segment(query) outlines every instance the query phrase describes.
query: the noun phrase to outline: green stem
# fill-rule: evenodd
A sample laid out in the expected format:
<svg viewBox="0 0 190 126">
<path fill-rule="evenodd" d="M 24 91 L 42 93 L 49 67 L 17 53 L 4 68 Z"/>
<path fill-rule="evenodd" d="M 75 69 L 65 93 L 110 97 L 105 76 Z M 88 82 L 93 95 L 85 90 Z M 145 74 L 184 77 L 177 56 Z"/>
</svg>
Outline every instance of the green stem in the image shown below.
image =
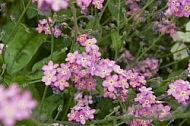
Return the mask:
<svg viewBox="0 0 190 126">
<path fill-rule="evenodd" d="M 53 58 L 54 44 L 54 38 L 53 34 L 52 27 L 50 24 L 48 17 L 46 17 L 50 30 L 51 34 L 51 52 L 50 57 L 51 61 Z M 40 114 L 41 114 L 43 106 L 43 105 L 47 91 L 47 87 L 48 88 L 46 85 L 44 92 L 43 93 L 42 102 L 41 100 Z"/>
<path fill-rule="evenodd" d="M 48 87 L 46 86 L 44 91 L 43 94 L 41 103 L 40 110 L 40 115 L 42 112 L 43 105 L 47 91 Z"/>
<path fill-rule="evenodd" d="M 120 0 L 118 0 L 118 8 L 117 21 L 117 25 L 119 29 L 120 23 Z"/>
<path fill-rule="evenodd" d="M 180 60 L 177 60 L 171 63 L 167 64 L 163 66 L 161 66 L 155 69 L 160 69 L 170 66 L 183 60 L 188 59 L 190 58 L 190 56 L 189 56 L 185 58 Z"/>
<path fill-rule="evenodd" d="M 161 34 L 162 35 L 158 35 L 160 36 L 147 48 L 148 49 L 141 53 L 141 54 L 134 62 L 131 66 L 131 68 L 135 67 L 133 66 L 136 65 L 136 63 L 148 52 L 151 48 L 152 50 L 152 48 L 156 43 L 163 35 Z"/>
<path fill-rule="evenodd" d="M 8 46 L 7 45 L 14 33 L 22 19 L 24 15 L 29 7 L 31 3 L 31 0 L 29 0 L 28 4 L 27 5 L 22 13 L 19 18 L 12 30 L 11 33 L 10 33 L 8 38 L 4 44 L 4 47 Z M 3 56 L 3 63 L 4 61 L 4 57 L 6 48 L 3 48 L 2 54 Z"/>
<path fill-rule="evenodd" d="M 71 1 L 71 7 L 73 16 L 73 20 L 75 28 L 74 34 L 75 33 L 74 39 L 75 41 L 72 41 L 71 48 L 70 47 L 70 52 L 74 51 L 73 50 L 74 44 L 75 44 L 78 33 L 79 32 L 78 29 L 77 19 L 76 10 L 74 3 Z"/>
</svg>

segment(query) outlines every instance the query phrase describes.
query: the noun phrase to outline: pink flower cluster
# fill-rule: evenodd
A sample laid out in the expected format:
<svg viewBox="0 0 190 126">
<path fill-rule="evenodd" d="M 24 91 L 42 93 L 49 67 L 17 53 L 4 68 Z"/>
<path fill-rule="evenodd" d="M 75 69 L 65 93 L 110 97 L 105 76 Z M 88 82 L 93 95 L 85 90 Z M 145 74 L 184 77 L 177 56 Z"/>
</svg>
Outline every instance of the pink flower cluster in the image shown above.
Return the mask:
<svg viewBox="0 0 190 126">
<path fill-rule="evenodd" d="M 138 107 L 134 105 L 128 109 L 130 113 L 128 114 L 138 117 L 147 117 L 147 119 L 132 119 L 130 123 L 130 126 L 151 126 L 151 124 L 152 120 L 148 119 L 149 117 L 160 118 L 161 121 L 165 120 L 164 119 L 164 117 L 169 116 L 171 114 L 170 111 L 171 107 L 168 105 L 164 106 L 164 105 L 160 103 L 152 105 L 150 108 L 139 106 L 141 107 Z"/>
<path fill-rule="evenodd" d="M 135 69 L 135 71 L 148 78 L 150 78 L 154 76 L 156 73 L 157 75 L 157 71 L 159 70 L 155 69 L 158 67 L 158 60 L 156 59 L 147 57 L 146 59 L 139 62 L 137 64 L 134 69 Z"/>
<path fill-rule="evenodd" d="M 187 70 L 188 74 L 187 76 L 190 77 L 190 64 L 189 62 Z"/>
<path fill-rule="evenodd" d="M 39 32 L 37 33 L 40 33 L 44 31 L 46 35 L 47 34 L 51 34 L 51 31 L 49 26 L 48 23 L 47 19 L 41 19 L 43 20 L 39 20 L 39 23 L 37 28 L 35 29 Z M 51 27 L 53 27 L 52 29 L 53 35 L 57 38 L 61 35 L 62 31 L 59 29 L 59 25 L 55 25 L 54 28 L 53 26 L 55 22 L 52 18 L 49 17 L 48 19 L 50 23 Z"/>
<path fill-rule="evenodd" d="M 168 8 L 168 10 L 166 10 L 166 15 L 171 15 L 173 14 L 178 17 L 184 17 L 182 16 L 186 17 L 190 17 L 190 1 L 188 0 L 168 0 L 167 4 Z"/>
<path fill-rule="evenodd" d="M 81 124 L 85 124 L 87 120 L 92 119 L 94 119 L 95 109 L 91 109 L 88 105 L 93 103 L 92 98 L 93 97 L 85 95 L 84 98 L 81 92 L 77 92 L 75 95 L 75 99 L 77 102 L 77 104 L 72 108 L 70 113 L 67 116 L 69 121 L 80 122 Z"/>
<path fill-rule="evenodd" d="M 179 79 L 175 81 L 174 82 L 169 84 L 169 88 L 167 92 L 168 95 L 172 95 L 178 102 L 178 103 L 187 104 L 187 100 L 188 102 L 190 99 L 190 83 L 188 81 L 184 81 L 184 80 Z"/>
<path fill-rule="evenodd" d="M 164 117 L 170 114 L 170 109 L 172 108 L 168 105 L 164 106 L 160 101 L 156 101 L 156 96 L 154 95 L 153 94 L 152 88 L 146 88 L 145 86 L 141 86 L 143 87 L 139 88 L 140 93 L 138 93 L 136 98 L 134 100 L 135 102 L 139 102 L 141 107 L 136 109 L 135 105 L 129 108 L 129 114 L 132 115 L 142 117 L 144 116 L 145 118 L 148 114 L 148 117 L 152 117 L 151 116 L 156 118 L 160 118 L 161 122 L 162 121 Z M 132 119 L 131 124 L 131 126 L 146 126 L 151 124 L 152 120 L 146 119 Z"/>
<path fill-rule="evenodd" d="M 38 8 L 39 10 L 46 7 L 48 8 L 51 7 L 53 11 L 57 12 L 61 10 L 62 9 L 66 9 L 67 8 L 69 4 L 69 0 L 32 0 L 32 2 L 38 2 Z"/>
<path fill-rule="evenodd" d="M 156 99 L 155 101 L 156 96 L 154 95 L 153 94 L 152 88 L 151 87 L 147 88 L 145 86 L 141 86 L 143 87 L 139 88 L 140 93 L 138 93 L 136 98 L 134 100 L 135 102 L 139 102 L 142 106 L 143 107 L 150 108 L 152 105 L 156 103 Z"/>
<path fill-rule="evenodd" d="M 32 110 L 36 105 L 37 103 L 36 101 L 32 99 L 31 93 L 28 91 L 24 91 L 22 92 L 20 88 L 16 85 L 18 84 L 13 83 L 10 87 L 6 89 L 1 84 L 0 87 L 0 93 L 1 91 L 0 100 L 0 121 L 3 122 L 4 125 L 9 126 L 14 126 L 15 122 L 18 120 L 22 120 L 30 117 Z"/>
<path fill-rule="evenodd" d="M 161 23 L 157 22 L 158 21 L 154 22 L 155 24 L 156 26 L 157 24 L 160 33 L 163 34 L 170 34 L 168 35 L 173 36 L 176 32 L 176 24 L 173 22 L 167 19 L 163 19 Z"/>
<path fill-rule="evenodd" d="M 77 41 L 83 46 L 85 51 L 80 54 L 78 51 L 76 51 L 72 53 L 68 53 L 66 60 L 65 58 L 66 63 L 62 63 L 59 67 L 59 64 L 55 64 L 51 61 L 47 64 L 42 67 L 42 69 L 44 72 L 44 76 L 42 77 L 42 81 L 46 83 L 44 84 L 48 86 L 50 85 L 51 87 L 62 91 L 63 90 L 67 87 L 69 86 L 68 80 L 71 79 L 74 83 L 75 87 L 80 91 L 86 90 L 88 91 L 92 91 L 96 89 L 97 83 L 96 79 L 102 80 L 103 90 L 103 96 L 106 97 L 113 98 L 111 99 L 121 98 L 120 100 L 124 102 L 126 100 L 129 86 L 130 85 L 134 88 L 142 87 L 141 86 L 146 84 L 146 81 L 144 76 L 140 76 L 138 73 L 133 70 L 125 70 L 121 69 L 119 65 L 118 65 L 113 61 L 108 59 L 104 59 L 100 58 L 101 54 L 99 51 L 99 47 L 96 44 L 97 40 L 94 38 L 88 38 L 88 35 L 84 34 L 83 34 L 77 37 Z M 80 122 L 83 123 L 85 122 Z"/>
<path fill-rule="evenodd" d="M 90 54 L 89 55 L 83 58 L 87 59 L 90 65 L 86 68 L 87 72 L 94 76 L 94 75 L 99 77 L 103 79 L 103 80 L 102 84 L 104 88 L 104 92 L 103 96 L 106 97 L 113 98 L 111 99 L 116 99 L 117 97 L 121 97 L 121 101 L 125 101 L 127 96 L 128 90 L 127 90 L 130 84 L 133 88 L 134 88 L 138 87 L 142 85 L 145 85 L 146 83 L 144 76 L 139 76 L 138 73 L 132 70 L 124 70 L 120 68 L 120 66 L 115 63 L 116 62 L 108 59 L 101 59 L 100 56 L 101 55 L 99 51 L 98 53 L 99 48 L 96 44 L 95 46 L 96 40 L 95 38 L 88 39 L 87 35 L 85 34 L 83 34 L 79 36 L 78 35 L 77 39 L 79 43 L 83 46 L 85 46 L 85 51 Z M 68 54 L 68 59 L 67 57 L 66 61 L 69 61 L 72 54 Z M 76 60 L 75 62 L 77 63 L 80 62 Z M 94 53 L 96 54 L 94 57 Z M 73 59 L 72 62 L 74 62 Z"/>
<path fill-rule="evenodd" d="M 90 4 L 92 3 L 95 7 L 95 8 L 99 9 L 103 8 L 103 4 L 104 0 L 76 0 L 77 7 L 78 6 L 82 9 L 80 10 L 84 10 L 87 9 Z"/>
<path fill-rule="evenodd" d="M 63 63 L 59 66 L 58 64 L 55 64 L 51 61 L 50 60 L 48 64 L 43 66 L 42 69 L 44 72 L 44 76 L 42 77 L 42 81 L 45 82 L 46 87 L 47 86 L 51 85 L 53 89 L 54 88 L 58 89 L 62 91 L 63 90 L 70 85 L 69 84 L 67 81 L 69 80 L 69 79 L 71 75 L 71 74 L 67 65 Z"/>
<path fill-rule="evenodd" d="M 70 0 L 32 0 L 32 2 L 38 2 L 38 10 L 43 10 L 51 8 L 53 11 L 57 12 L 63 9 L 67 9 L 67 8 L 69 5 Z M 90 4 L 92 3 L 92 6 L 93 4 L 95 8 L 99 9 L 103 8 L 103 4 L 104 0 L 76 0 L 77 7 L 78 6 L 82 9 L 80 10 L 84 10 L 87 9 Z"/>
</svg>

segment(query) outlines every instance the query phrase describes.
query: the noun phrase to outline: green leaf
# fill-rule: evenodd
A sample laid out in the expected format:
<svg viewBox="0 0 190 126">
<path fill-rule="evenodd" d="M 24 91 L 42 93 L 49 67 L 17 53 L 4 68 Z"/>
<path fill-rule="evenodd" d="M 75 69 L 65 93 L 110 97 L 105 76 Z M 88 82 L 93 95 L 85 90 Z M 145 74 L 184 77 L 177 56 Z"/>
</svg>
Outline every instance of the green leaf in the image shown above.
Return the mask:
<svg viewBox="0 0 190 126">
<path fill-rule="evenodd" d="M 31 19 L 38 15 L 38 11 L 34 9 L 37 8 L 35 3 L 34 3 L 32 4 L 31 5 L 27 11 L 26 14 L 29 19 Z"/>
<path fill-rule="evenodd" d="M 51 60 L 51 56 L 49 56 L 45 58 L 35 64 L 34 65 L 32 68 L 32 72 L 36 72 L 34 71 L 41 69 L 44 64 L 49 62 Z M 54 58 L 52 60 L 55 64 L 55 62 L 62 61 L 63 62 L 66 55 L 67 54 L 57 51 L 55 52 L 54 52 L 52 57 Z"/>
<path fill-rule="evenodd" d="M 7 66 L 7 72 L 11 75 L 13 75 L 20 71 L 31 61 L 33 57 L 36 53 L 43 42 L 43 40 L 45 37 L 46 36 L 42 34 L 38 34 L 34 29 L 30 29 L 30 33 L 27 33 L 23 28 L 19 30 L 10 42 L 9 41 L 8 47 L 5 52 L 4 59 L 5 62 Z"/>
<path fill-rule="evenodd" d="M 99 21 L 98 18 L 93 18 L 93 19 L 89 21 L 86 27 L 86 30 L 92 29 L 93 30 L 92 34 L 95 38 L 96 36 L 97 41 L 98 40 L 101 38 L 102 32 L 102 26 L 101 26 Z"/>
<path fill-rule="evenodd" d="M 186 32 L 186 33 L 179 31 L 177 33 L 173 35 L 173 40 L 176 41 L 190 42 L 190 32 Z"/>
<path fill-rule="evenodd" d="M 116 23 L 120 23 L 121 19 L 123 20 L 124 18 L 124 16 L 121 10 L 121 9 L 124 4 L 125 3 L 121 1 L 123 0 L 120 1 L 120 3 L 119 2 L 118 0 L 111 0 L 111 2 L 108 1 L 108 8 L 113 18 L 118 21 L 117 19 L 118 17 L 118 13 L 119 15 L 119 19 L 120 17 L 119 22 Z M 120 5 L 120 12 L 118 7 L 119 5 L 119 3 Z"/>
<path fill-rule="evenodd" d="M 186 58 L 187 56 L 188 58 L 187 47 L 185 44 L 181 43 L 176 43 L 176 44 L 172 46 L 171 51 L 173 54 L 174 61 L 175 60 L 180 60 Z"/>
<path fill-rule="evenodd" d="M 181 69 L 180 70 L 174 71 L 171 73 L 170 74 L 168 77 L 169 78 L 178 76 L 185 70 Z"/>
<path fill-rule="evenodd" d="M 190 20 L 186 25 L 186 31 L 190 31 Z"/>
<path fill-rule="evenodd" d="M 51 119 L 53 115 L 53 113 L 56 109 L 56 107 L 57 109 L 59 105 L 62 105 L 61 100 L 62 102 L 61 98 L 62 99 L 61 95 L 55 94 L 52 95 L 48 97 L 44 100 L 43 105 L 44 107 L 42 109 L 43 112 L 47 113 L 49 119 Z M 41 101 L 40 104 L 37 106 L 36 111 L 39 112 L 40 111 Z"/>
<path fill-rule="evenodd" d="M 121 51 L 123 43 L 120 37 L 119 31 L 114 29 L 111 31 L 111 38 L 113 46 L 114 49 L 117 54 Z"/>
</svg>

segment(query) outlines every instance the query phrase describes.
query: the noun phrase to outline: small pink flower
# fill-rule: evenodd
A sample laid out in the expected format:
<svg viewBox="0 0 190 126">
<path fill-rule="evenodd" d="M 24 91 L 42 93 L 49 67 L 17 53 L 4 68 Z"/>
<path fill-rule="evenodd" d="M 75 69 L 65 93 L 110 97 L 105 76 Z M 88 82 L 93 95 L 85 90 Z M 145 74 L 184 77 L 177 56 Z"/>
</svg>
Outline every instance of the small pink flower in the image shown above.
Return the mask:
<svg viewBox="0 0 190 126">
<path fill-rule="evenodd" d="M 65 61 L 72 63 L 75 61 L 76 61 L 77 55 L 78 55 L 78 51 L 73 52 L 75 53 L 68 53 L 67 55 L 67 59 L 66 57 Z"/>
<path fill-rule="evenodd" d="M 54 86 L 58 87 L 62 92 L 66 87 L 69 87 L 69 83 L 65 80 L 64 81 L 64 77 L 63 79 L 61 75 L 59 76 L 57 76 L 57 81 L 55 81 Z"/>
<path fill-rule="evenodd" d="M 77 38 L 77 40 L 81 45 L 85 46 L 84 42 L 85 43 L 86 42 L 88 35 L 86 34 L 81 34 L 83 35 L 79 35 Z"/>
<path fill-rule="evenodd" d="M 95 8 L 99 9 L 103 8 L 102 2 L 103 4 L 104 0 L 93 0 L 92 3 L 95 7 Z"/>
<path fill-rule="evenodd" d="M 51 71 L 53 72 L 47 71 L 45 73 L 44 71 L 44 76 L 42 77 L 42 81 L 45 82 L 46 87 L 47 86 L 53 84 L 57 79 L 56 75 L 55 77 L 56 71 Z"/>
<path fill-rule="evenodd" d="M 61 10 L 62 9 L 66 9 L 67 8 L 69 4 L 69 0 L 46 0 L 46 1 L 51 7 L 53 11 L 57 12 Z"/>
<path fill-rule="evenodd" d="M 76 59 L 77 64 L 82 65 L 80 66 L 86 67 L 91 65 L 91 56 L 87 55 L 86 52 L 82 52 L 84 53 L 77 55 L 77 61 Z"/>
<path fill-rule="evenodd" d="M 115 88 L 119 86 L 118 81 L 118 75 L 114 74 L 115 75 L 106 77 L 106 80 L 104 80 L 102 85 L 107 88 L 108 88 L 108 91 L 112 92 L 116 89 Z"/>
<path fill-rule="evenodd" d="M 42 69 L 44 72 L 47 71 L 52 71 L 56 70 L 56 69 L 58 66 L 58 64 L 54 64 L 53 61 L 49 61 L 48 64 L 43 66 Z"/>
</svg>

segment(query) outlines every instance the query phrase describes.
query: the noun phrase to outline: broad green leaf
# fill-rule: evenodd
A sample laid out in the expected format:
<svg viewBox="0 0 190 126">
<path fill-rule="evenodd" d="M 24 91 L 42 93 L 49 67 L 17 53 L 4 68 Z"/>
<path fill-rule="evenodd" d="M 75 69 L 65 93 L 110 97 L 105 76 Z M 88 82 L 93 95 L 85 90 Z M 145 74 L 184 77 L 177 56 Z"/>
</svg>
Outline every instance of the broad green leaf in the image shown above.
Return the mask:
<svg viewBox="0 0 190 126">
<path fill-rule="evenodd" d="M 31 5 L 27 11 L 26 14 L 29 19 L 31 19 L 38 15 L 38 11 L 36 9 L 35 11 L 36 5 L 34 2 L 32 5 L 31 3 Z"/>
<path fill-rule="evenodd" d="M 186 32 L 186 33 L 179 31 L 177 33 L 173 35 L 173 40 L 176 41 L 190 42 L 190 32 Z"/>
<path fill-rule="evenodd" d="M 120 4 L 118 0 L 110 0 L 112 1 L 108 1 L 108 8 L 113 18 L 117 21 L 119 22 L 116 23 L 120 23 L 120 21 L 124 19 L 124 16 L 121 10 L 124 4 L 125 3 L 121 1 L 123 0 L 120 0 Z M 119 8 L 119 3 L 120 5 L 120 10 L 119 10 L 118 6 Z M 119 20 L 118 19 L 119 16 Z"/>
<path fill-rule="evenodd" d="M 190 20 L 186 25 L 186 31 L 190 31 Z"/>
<path fill-rule="evenodd" d="M 31 60 L 38 50 L 38 49 L 41 45 L 43 42 L 44 37 L 45 39 L 45 35 L 41 34 L 38 34 L 34 29 L 30 29 L 30 33 L 27 33 L 22 27 L 16 34 L 10 42 L 9 41 L 8 47 L 5 52 L 4 59 L 5 62 L 7 66 L 7 69 L 6 69 L 9 74 L 12 75 L 16 74 L 16 73 L 21 71 Z"/>
<path fill-rule="evenodd" d="M 111 38 L 113 46 L 114 49 L 116 54 L 117 54 L 121 51 L 122 47 L 123 44 L 121 39 L 120 36 L 119 31 L 114 29 L 111 31 Z"/>
<path fill-rule="evenodd" d="M 15 82 L 19 84 L 20 85 L 24 84 L 26 82 L 26 78 L 27 77 L 23 76 L 19 75 L 21 76 L 17 76 L 12 79 L 11 82 Z"/>
<path fill-rule="evenodd" d="M 178 76 L 185 70 L 179 69 L 181 70 L 174 71 L 171 73 L 170 74 L 168 77 L 169 78 Z"/>
<path fill-rule="evenodd" d="M 181 43 L 177 42 L 179 43 L 174 44 L 171 49 L 171 51 L 173 54 L 174 61 L 175 60 L 180 60 L 185 58 L 188 57 L 187 48 L 187 46 L 185 44 Z"/>
<path fill-rule="evenodd" d="M 45 113 L 47 113 L 49 119 L 51 119 L 53 115 L 53 112 L 57 109 L 59 105 L 62 105 L 62 98 L 61 100 L 62 97 L 60 95 L 54 94 L 46 98 L 45 99 L 43 103 L 43 106 L 42 111 Z M 37 112 L 39 112 L 40 111 L 41 101 L 35 110 Z"/>
</svg>

